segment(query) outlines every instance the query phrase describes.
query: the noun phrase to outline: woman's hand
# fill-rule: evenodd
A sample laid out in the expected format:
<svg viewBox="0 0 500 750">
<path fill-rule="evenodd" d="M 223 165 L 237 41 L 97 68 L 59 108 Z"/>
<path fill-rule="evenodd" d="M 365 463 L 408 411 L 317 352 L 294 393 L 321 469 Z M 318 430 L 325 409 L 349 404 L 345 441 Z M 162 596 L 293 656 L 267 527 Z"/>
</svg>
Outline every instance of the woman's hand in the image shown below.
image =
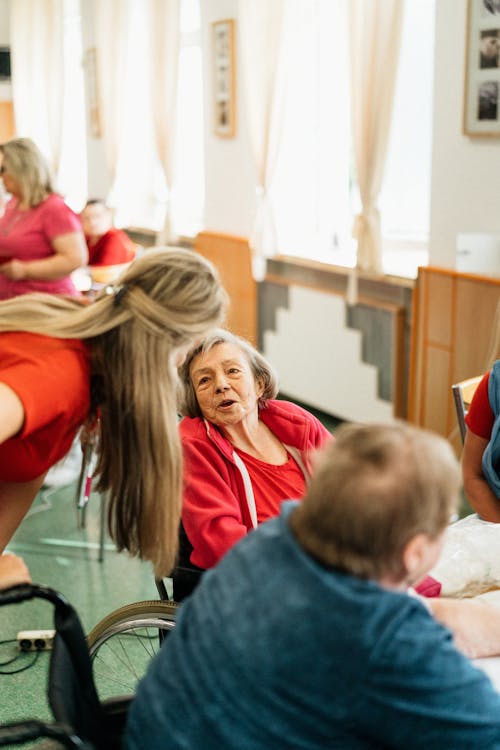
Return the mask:
<svg viewBox="0 0 500 750">
<path fill-rule="evenodd" d="M 82 232 L 73 232 L 54 238 L 51 243 L 54 254 L 43 259 L 24 261 L 14 259 L 0 265 L 0 273 L 15 281 L 24 279 L 53 281 L 66 277 L 78 268 L 87 265 L 87 248 Z"/>
<path fill-rule="evenodd" d="M 13 259 L 9 261 L 0 265 L 0 271 L 3 275 L 12 280 L 21 280 L 26 278 L 25 273 L 25 267 L 26 263 L 17 259 Z"/>
</svg>

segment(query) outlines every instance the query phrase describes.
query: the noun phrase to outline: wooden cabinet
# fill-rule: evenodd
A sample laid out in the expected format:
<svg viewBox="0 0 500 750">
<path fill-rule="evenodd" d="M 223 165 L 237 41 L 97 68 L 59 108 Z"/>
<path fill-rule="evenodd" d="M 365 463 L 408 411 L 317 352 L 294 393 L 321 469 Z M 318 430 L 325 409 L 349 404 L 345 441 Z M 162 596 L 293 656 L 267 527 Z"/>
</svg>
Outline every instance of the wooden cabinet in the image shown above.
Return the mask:
<svg viewBox="0 0 500 750">
<path fill-rule="evenodd" d="M 234 333 L 247 339 L 255 346 L 257 345 L 257 285 L 252 275 L 251 254 L 248 242 L 245 238 L 214 232 L 204 231 L 199 233 L 195 239 L 195 250 L 213 263 L 219 271 L 222 283 L 229 294 L 229 306 L 226 323 L 226 327 Z"/>
<path fill-rule="evenodd" d="M 460 446 L 456 416 L 451 391 L 453 383 L 482 373 L 488 366 L 488 356 L 492 342 L 498 334 L 494 329 L 497 309 L 500 299 L 500 279 L 462 273 L 446 269 L 421 267 L 413 297 L 408 419 L 415 424 L 431 429 L 450 439 L 458 451 Z"/>
</svg>

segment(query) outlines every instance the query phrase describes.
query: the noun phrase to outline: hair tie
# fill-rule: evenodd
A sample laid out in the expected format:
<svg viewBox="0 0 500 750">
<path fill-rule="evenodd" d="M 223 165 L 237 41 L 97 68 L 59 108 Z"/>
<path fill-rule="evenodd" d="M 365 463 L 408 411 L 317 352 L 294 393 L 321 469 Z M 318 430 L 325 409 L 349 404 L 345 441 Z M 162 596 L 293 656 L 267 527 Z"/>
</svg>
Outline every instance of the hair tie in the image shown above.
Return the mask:
<svg viewBox="0 0 500 750">
<path fill-rule="evenodd" d="M 113 306 L 119 306 L 122 300 L 128 289 L 127 285 L 125 283 L 106 287 L 105 290 L 106 295 L 111 295 L 114 297 L 113 302 Z"/>
</svg>

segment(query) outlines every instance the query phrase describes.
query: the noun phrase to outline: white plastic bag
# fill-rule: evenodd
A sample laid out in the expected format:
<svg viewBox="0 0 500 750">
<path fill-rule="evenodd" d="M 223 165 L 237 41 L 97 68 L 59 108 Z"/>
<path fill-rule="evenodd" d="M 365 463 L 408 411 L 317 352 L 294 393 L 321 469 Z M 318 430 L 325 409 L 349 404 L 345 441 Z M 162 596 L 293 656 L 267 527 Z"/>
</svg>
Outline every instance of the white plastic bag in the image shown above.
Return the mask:
<svg viewBox="0 0 500 750">
<path fill-rule="evenodd" d="M 475 513 L 450 525 L 446 531 L 445 544 L 440 560 L 430 573 L 435 578 L 442 584 L 441 596 L 462 597 L 471 597 L 495 588 L 500 588 L 500 524 L 483 521 Z"/>
</svg>

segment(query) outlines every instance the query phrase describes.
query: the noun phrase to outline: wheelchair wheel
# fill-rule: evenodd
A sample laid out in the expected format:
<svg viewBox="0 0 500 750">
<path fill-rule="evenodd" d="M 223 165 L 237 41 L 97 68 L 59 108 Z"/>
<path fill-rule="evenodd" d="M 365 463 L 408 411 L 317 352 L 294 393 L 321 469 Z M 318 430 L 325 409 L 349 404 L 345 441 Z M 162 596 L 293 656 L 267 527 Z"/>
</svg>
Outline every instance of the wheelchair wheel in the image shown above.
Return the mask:
<svg viewBox="0 0 500 750">
<path fill-rule="evenodd" d="M 138 602 L 126 605 L 112 612 L 97 624 L 87 636 L 87 640 L 92 661 L 96 687 L 101 701 L 120 695 L 129 695 L 135 693 L 137 683 L 144 675 L 149 663 L 160 647 L 164 639 L 175 626 L 177 603 L 157 600 Z"/>
</svg>

